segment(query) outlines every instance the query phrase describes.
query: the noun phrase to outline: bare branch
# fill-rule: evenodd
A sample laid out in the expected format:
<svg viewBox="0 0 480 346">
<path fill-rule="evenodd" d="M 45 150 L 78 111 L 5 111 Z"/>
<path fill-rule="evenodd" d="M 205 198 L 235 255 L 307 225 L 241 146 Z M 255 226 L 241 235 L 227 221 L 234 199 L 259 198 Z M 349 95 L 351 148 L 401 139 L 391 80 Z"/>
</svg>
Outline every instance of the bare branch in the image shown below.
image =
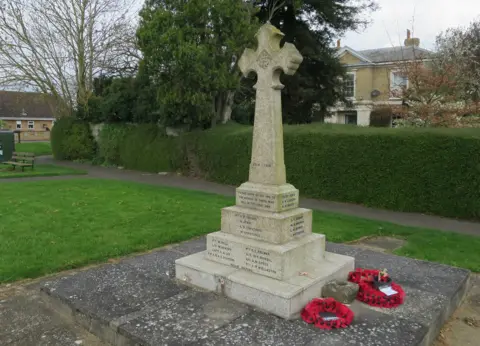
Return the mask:
<svg viewBox="0 0 480 346">
<path fill-rule="evenodd" d="M 93 91 L 93 79 L 102 74 L 131 74 L 135 72 L 140 56 L 136 48 L 134 12 L 131 7 L 132 2 L 127 0 L 0 0 L 0 86 L 4 86 L 34 89 L 52 95 L 64 104 L 67 110 L 86 104 Z"/>
</svg>

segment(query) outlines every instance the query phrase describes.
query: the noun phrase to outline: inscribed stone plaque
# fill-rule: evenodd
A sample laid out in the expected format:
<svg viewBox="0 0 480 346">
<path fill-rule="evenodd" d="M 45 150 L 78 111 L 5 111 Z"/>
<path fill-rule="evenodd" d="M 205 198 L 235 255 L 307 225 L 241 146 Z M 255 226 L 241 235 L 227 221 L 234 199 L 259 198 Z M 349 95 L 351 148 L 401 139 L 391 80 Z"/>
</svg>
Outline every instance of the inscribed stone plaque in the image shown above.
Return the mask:
<svg viewBox="0 0 480 346">
<path fill-rule="evenodd" d="M 287 242 L 294 238 L 300 237 L 312 233 L 312 214 L 311 210 L 300 208 L 290 210 L 280 213 L 274 213 L 235 206 L 222 209 L 222 213 L 221 230 L 224 232 L 257 240 L 260 240 L 276 244 L 282 244 Z"/>
</svg>

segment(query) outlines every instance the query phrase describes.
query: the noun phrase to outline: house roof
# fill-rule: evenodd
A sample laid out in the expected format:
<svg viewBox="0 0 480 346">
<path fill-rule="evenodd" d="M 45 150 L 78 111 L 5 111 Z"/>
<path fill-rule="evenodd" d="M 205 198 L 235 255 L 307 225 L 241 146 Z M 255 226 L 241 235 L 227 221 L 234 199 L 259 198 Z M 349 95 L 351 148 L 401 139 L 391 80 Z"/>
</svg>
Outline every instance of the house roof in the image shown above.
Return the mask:
<svg viewBox="0 0 480 346">
<path fill-rule="evenodd" d="M 54 103 L 52 97 L 48 95 L 40 93 L 21 92 L 9 91 L 0 91 L 0 119 L 54 119 L 53 110 Z"/>
<path fill-rule="evenodd" d="M 411 46 L 399 46 L 397 47 L 393 47 L 376 49 L 364 50 L 357 52 L 366 57 L 371 61 L 375 63 L 392 62 L 406 61 L 418 59 L 423 59 L 427 58 L 433 54 L 433 52 L 419 47 Z"/>
<path fill-rule="evenodd" d="M 432 56 L 433 52 L 419 47 L 411 46 L 403 46 L 384 48 L 357 51 L 347 46 L 338 49 L 336 54 L 338 58 L 342 56 L 347 52 L 356 57 L 361 61 L 354 65 L 369 65 L 383 63 L 406 61 L 417 59 L 425 59 Z"/>
</svg>

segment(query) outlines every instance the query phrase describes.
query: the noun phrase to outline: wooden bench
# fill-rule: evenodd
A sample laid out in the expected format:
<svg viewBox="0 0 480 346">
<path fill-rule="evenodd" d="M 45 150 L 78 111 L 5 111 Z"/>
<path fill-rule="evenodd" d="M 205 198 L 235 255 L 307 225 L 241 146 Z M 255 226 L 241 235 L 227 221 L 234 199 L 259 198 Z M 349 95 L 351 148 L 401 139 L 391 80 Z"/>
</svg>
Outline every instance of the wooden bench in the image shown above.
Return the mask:
<svg viewBox="0 0 480 346">
<path fill-rule="evenodd" d="M 30 167 L 34 170 L 35 158 L 35 154 L 31 153 L 19 152 L 13 152 L 13 155 L 11 161 L 3 162 L 3 164 L 9 165 L 13 166 L 14 171 L 15 170 L 17 166 L 22 168 L 22 172 L 24 171 L 25 167 Z"/>
</svg>

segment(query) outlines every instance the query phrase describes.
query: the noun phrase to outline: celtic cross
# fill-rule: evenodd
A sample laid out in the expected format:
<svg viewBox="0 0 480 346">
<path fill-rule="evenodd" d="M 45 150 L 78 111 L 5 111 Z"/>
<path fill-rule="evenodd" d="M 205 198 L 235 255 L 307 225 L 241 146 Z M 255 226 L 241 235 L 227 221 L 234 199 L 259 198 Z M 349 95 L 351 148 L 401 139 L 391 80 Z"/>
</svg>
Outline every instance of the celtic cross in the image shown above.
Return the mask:
<svg viewBox="0 0 480 346">
<path fill-rule="evenodd" d="M 239 61 L 239 66 L 244 76 L 248 76 L 251 72 L 257 73 L 256 94 L 255 115 L 251 162 L 250 167 L 249 182 L 270 185 L 281 185 L 286 183 L 286 178 L 284 158 L 283 136 L 281 91 L 284 87 L 279 80 L 282 71 L 288 75 L 294 74 L 303 60 L 302 56 L 293 44 L 286 42 L 281 49 L 280 44 L 284 34 L 271 24 L 267 23 L 261 27 L 257 35 L 258 46 L 256 51 L 246 49 Z"/>
</svg>

